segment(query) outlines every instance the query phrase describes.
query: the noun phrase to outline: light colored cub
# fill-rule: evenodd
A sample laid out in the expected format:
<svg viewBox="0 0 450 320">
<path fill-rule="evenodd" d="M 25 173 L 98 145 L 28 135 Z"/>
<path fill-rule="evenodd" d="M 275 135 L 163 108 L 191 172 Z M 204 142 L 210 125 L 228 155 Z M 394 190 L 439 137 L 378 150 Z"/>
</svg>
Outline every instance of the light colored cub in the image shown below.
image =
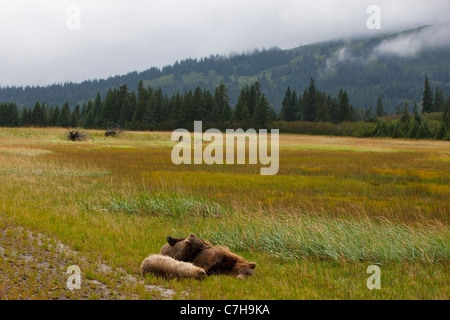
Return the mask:
<svg viewBox="0 0 450 320">
<path fill-rule="evenodd" d="M 144 260 L 141 265 L 141 272 L 143 276 L 147 273 L 152 273 L 160 276 L 167 277 L 191 278 L 200 280 L 207 276 L 205 270 L 190 263 L 176 260 L 168 256 L 157 254 L 153 254 L 155 255 L 151 255 Z"/>
</svg>

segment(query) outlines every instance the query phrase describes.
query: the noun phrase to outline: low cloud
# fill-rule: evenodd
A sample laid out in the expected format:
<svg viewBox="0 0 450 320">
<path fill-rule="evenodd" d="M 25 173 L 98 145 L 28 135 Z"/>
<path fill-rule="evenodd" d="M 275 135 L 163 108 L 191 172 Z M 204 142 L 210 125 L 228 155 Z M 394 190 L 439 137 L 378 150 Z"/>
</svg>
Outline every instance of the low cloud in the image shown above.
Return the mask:
<svg viewBox="0 0 450 320">
<path fill-rule="evenodd" d="M 351 62 L 355 60 L 356 59 L 351 53 L 350 49 L 347 47 L 342 47 L 337 51 L 335 55 L 334 55 L 330 58 L 326 59 L 325 64 L 326 62 L 326 69 L 329 69 L 340 63 Z"/>
<path fill-rule="evenodd" d="M 417 32 L 409 33 L 400 35 L 392 39 L 382 41 L 379 45 L 374 48 L 374 53 L 378 55 L 394 55 L 404 57 L 415 55 L 426 49 L 431 49 L 449 47 L 450 45 L 450 23 L 442 24 L 425 27 Z"/>
</svg>

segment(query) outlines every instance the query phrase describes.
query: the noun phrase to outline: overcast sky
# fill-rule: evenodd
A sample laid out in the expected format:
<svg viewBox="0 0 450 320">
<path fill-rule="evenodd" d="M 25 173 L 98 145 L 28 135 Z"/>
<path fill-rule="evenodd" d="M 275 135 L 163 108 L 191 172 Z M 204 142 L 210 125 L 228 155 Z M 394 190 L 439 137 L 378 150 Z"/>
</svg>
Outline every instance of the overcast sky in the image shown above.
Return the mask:
<svg viewBox="0 0 450 320">
<path fill-rule="evenodd" d="M 449 20 L 450 0 L 289 0 L 105 0 L 0 0 L 0 86 L 13 85 L 43 85 L 68 81 L 79 82 L 88 79 L 97 79 L 133 71 L 142 71 L 153 66 L 161 67 L 189 57 L 199 58 L 215 54 L 226 54 L 276 46 L 285 49 L 320 41 L 343 37 L 400 31 L 428 24 L 442 23 Z M 381 30 L 368 30 L 366 21 L 372 15 L 366 11 L 371 4 L 380 7 Z"/>
</svg>

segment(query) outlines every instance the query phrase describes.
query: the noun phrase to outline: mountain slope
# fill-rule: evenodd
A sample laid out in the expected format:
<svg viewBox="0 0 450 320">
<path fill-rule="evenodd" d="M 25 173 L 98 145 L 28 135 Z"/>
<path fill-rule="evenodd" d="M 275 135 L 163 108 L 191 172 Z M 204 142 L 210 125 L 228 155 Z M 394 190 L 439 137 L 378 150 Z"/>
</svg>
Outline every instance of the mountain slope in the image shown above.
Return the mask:
<svg viewBox="0 0 450 320">
<path fill-rule="evenodd" d="M 227 85 L 231 103 L 235 103 L 242 86 L 259 81 L 262 89 L 277 112 L 281 107 L 281 103 L 287 86 L 301 92 L 309 86 L 310 76 L 315 79 L 317 88 L 335 96 L 341 87 L 348 92 L 351 104 L 356 107 L 374 107 L 378 96 L 382 96 L 386 111 L 393 112 L 398 105 L 403 105 L 405 99 L 411 102 L 415 99 L 420 103 L 422 95 L 424 78 L 428 75 L 433 88 L 437 85 L 446 95 L 450 94 L 450 54 L 449 33 L 449 24 L 434 26 L 428 26 L 396 34 L 346 41 L 342 40 L 322 42 L 286 50 L 274 48 L 267 50 L 255 50 L 251 53 L 228 56 L 212 56 L 200 59 L 187 59 L 161 69 L 151 68 L 142 72 L 132 72 L 126 75 L 111 77 L 107 79 L 88 81 L 43 87 L 9 87 L 0 89 L 0 102 L 16 102 L 20 105 L 31 106 L 37 101 L 61 105 L 68 100 L 72 107 L 95 97 L 98 91 L 104 97 L 109 88 L 118 87 L 126 83 L 130 89 L 135 89 L 140 80 L 144 80 L 145 85 L 162 88 L 164 93 L 169 94 L 191 90 L 198 86 L 212 91 L 222 81 Z M 443 33 L 444 37 L 433 39 L 433 37 Z"/>
</svg>

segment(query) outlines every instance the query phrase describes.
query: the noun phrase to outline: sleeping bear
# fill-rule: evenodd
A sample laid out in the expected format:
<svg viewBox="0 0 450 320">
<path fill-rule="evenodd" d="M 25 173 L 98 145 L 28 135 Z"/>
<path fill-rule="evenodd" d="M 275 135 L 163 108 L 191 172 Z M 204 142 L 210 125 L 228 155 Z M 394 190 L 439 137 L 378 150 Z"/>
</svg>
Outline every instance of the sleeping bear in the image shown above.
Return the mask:
<svg viewBox="0 0 450 320">
<path fill-rule="evenodd" d="M 176 259 L 184 261 L 188 261 L 197 266 L 204 269 L 208 275 L 215 274 L 228 274 L 241 279 L 254 275 L 255 262 L 249 262 L 243 258 L 231 252 L 228 248 L 221 246 L 214 246 L 202 239 L 195 237 L 192 233 L 187 239 L 167 237 L 168 243 L 162 248 L 161 253 Z M 190 247 L 183 244 L 188 239 L 189 239 L 191 243 L 198 243 L 199 239 L 205 246 L 198 250 L 193 255 L 194 250 Z"/>
</svg>

